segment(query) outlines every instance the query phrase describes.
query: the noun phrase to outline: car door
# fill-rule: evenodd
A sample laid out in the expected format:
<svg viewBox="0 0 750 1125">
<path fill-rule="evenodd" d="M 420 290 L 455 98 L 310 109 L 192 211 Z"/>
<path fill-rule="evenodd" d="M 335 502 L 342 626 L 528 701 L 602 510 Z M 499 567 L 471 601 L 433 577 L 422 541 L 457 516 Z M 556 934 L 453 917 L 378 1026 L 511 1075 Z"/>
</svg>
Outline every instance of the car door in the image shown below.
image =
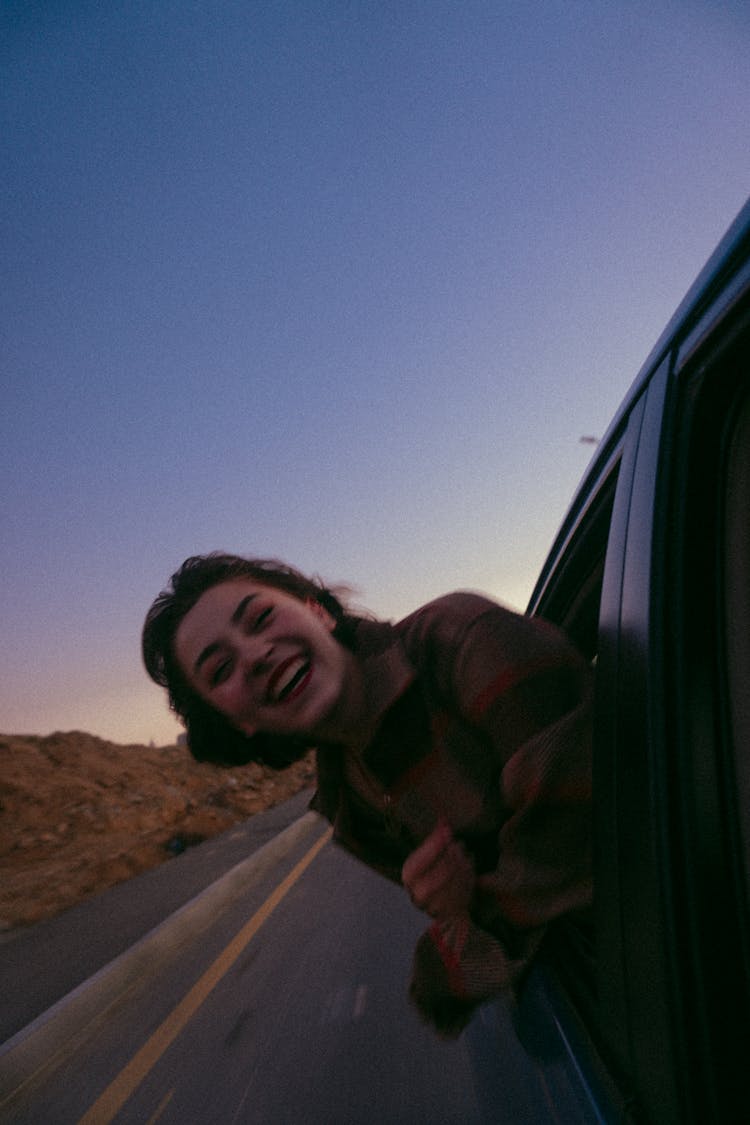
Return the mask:
<svg viewBox="0 0 750 1125">
<path fill-rule="evenodd" d="M 741 1097 L 750 1044 L 746 884 L 747 858 L 742 835 L 748 810 L 742 782 L 747 743 L 737 739 L 737 710 L 750 693 L 747 662 L 741 663 L 738 637 L 749 635 L 750 621 L 738 592 L 745 574 L 749 509 L 737 504 L 735 477 L 748 449 L 743 425 L 750 381 L 750 267 L 744 267 L 710 286 L 697 316 L 690 320 L 648 385 L 631 492 L 617 619 L 614 595 L 602 624 L 611 686 L 601 721 L 600 769 L 611 781 L 597 810 L 598 877 L 604 886 L 611 867 L 619 871 L 618 902 L 611 902 L 608 917 L 618 910 L 619 964 L 609 1001 L 618 1007 L 621 1031 L 610 1041 L 647 1120 L 703 1123 L 747 1120 Z"/>
<path fill-rule="evenodd" d="M 556 925 L 519 1008 L 519 1032 L 542 1067 L 555 1098 L 574 1088 L 583 1120 L 695 1123 L 745 1121 L 742 1099 L 750 1041 L 748 887 L 750 824 L 750 375 L 750 216 L 746 213 L 689 296 L 602 444 L 551 553 L 529 608 L 565 626 L 597 668 L 594 789 L 595 895 L 590 919 Z"/>
</svg>

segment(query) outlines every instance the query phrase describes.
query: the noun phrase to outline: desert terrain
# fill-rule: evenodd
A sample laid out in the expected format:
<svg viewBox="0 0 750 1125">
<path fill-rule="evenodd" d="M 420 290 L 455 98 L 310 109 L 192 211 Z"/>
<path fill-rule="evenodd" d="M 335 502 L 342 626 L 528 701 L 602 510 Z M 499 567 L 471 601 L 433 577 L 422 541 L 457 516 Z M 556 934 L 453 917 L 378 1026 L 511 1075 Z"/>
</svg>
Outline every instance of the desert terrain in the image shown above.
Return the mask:
<svg viewBox="0 0 750 1125">
<path fill-rule="evenodd" d="M 115 744 L 83 732 L 59 732 L 48 735 L 0 735 L 0 930 L 9 931 L 53 916 L 82 900 L 167 860 L 187 847 L 225 831 L 239 821 L 275 805 L 315 782 L 313 755 L 279 773 L 253 764 L 229 770 L 194 761 L 186 748 Z"/>
</svg>

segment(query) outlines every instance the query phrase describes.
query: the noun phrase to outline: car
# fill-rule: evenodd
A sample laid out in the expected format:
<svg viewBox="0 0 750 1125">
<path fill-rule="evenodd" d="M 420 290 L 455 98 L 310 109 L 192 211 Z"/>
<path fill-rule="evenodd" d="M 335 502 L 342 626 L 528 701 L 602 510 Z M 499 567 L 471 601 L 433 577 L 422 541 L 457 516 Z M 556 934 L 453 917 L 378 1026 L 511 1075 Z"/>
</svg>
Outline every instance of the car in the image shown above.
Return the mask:
<svg viewBox="0 0 750 1125">
<path fill-rule="evenodd" d="M 671 319 L 594 454 L 538 578 L 528 609 L 566 628 L 596 669 L 594 748 L 594 899 L 590 916 L 557 922 L 520 993 L 515 1029 L 547 1085 L 556 1120 L 694 1125 L 748 1121 L 746 1097 L 750 1047 L 750 580 L 750 199 Z"/>
</svg>

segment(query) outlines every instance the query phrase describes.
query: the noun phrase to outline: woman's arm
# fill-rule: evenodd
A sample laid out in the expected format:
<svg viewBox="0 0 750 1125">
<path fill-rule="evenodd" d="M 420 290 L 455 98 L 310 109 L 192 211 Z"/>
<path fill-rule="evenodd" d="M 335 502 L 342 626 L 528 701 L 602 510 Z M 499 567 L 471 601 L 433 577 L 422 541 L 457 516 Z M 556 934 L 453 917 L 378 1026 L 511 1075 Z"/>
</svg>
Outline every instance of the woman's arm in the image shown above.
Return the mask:
<svg viewBox="0 0 750 1125">
<path fill-rule="evenodd" d="M 512 985 L 537 950 L 547 921 L 587 904 L 591 896 L 591 721 L 592 683 L 590 669 L 563 634 L 553 627 L 485 603 L 488 608 L 474 615 L 451 648 L 447 646 L 443 677 L 454 708 L 492 744 L 498 765 L 502 818 L 498 828 L 498 861 L 494 870 L 475 877 L 467 857 L 442 825 L 407 859 L 402 877 L 415 902 L 437 919 L 417 947 L 411 993 L 424 1016 L 448 1034 L 461 1030 L 476 1003 Z"/>
</svg>

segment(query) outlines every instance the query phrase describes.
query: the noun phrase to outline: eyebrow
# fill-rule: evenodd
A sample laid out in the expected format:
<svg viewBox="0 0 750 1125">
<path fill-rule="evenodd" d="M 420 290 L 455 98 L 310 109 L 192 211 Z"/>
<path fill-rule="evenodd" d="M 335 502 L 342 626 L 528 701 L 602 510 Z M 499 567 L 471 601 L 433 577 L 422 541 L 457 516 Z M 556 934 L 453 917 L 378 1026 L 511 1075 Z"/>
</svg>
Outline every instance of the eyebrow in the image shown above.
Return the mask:
<svg viewBox="0 0 750 1125">
<path fill-rule="evenodd" d="M 230 620 L 233 625 L 239 624 L 247 607 L 258 595 L 254 593 L 251 593 L 242 598 L 232 614 Z M 193 667 L 194 673 L 198 672 L 205 661 L 219 649 L 220 645 L 216 642 L 212 642 L 203 649 L 196 660 Z"/>
</svg>

